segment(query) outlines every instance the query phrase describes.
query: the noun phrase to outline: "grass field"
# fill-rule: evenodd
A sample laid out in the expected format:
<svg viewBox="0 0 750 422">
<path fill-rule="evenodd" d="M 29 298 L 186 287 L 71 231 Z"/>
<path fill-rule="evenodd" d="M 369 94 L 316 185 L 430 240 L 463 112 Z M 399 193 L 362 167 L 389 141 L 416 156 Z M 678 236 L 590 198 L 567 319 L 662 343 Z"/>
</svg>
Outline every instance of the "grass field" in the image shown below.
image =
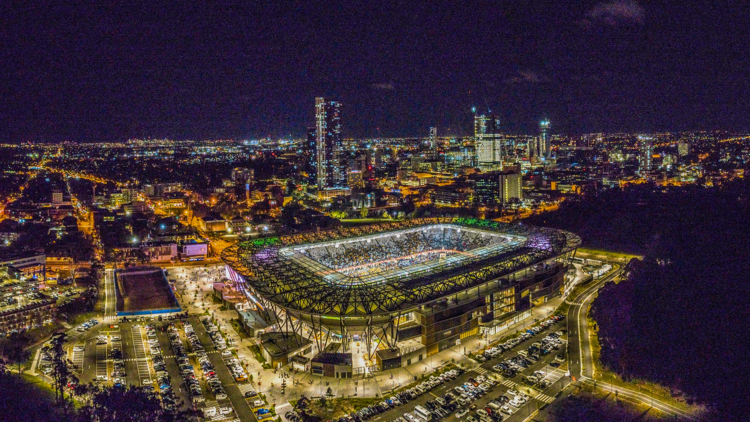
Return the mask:
<svg viewBox="0 0 750 422">
<path fill-rule="evenodd" d="M 34 377 L 24 374 L 20 378 L 16 375 L 9 375 L 0 376 L 0 413 L 0 419 L 6 417 L 10 418 L 2 420 L 30 420 L 43 422 L 65 420 L 54 402 L 54 393 L 49 385 Z"/>
</svg>

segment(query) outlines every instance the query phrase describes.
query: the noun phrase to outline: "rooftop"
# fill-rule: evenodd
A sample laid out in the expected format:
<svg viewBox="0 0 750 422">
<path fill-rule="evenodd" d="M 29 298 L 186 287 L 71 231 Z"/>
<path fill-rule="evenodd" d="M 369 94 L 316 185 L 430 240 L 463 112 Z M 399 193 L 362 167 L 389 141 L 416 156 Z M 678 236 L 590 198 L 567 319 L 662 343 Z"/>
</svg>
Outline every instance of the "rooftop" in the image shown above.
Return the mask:
<svg viewBox="0 0 750 422">
<path fill-rule="evenodd" d="M 293 333 L 269 332 L 260 335 L 261 346 L 274 358 L 282 356 L 291 353 L 312 343 L 311 341 Z"/>
</svg>

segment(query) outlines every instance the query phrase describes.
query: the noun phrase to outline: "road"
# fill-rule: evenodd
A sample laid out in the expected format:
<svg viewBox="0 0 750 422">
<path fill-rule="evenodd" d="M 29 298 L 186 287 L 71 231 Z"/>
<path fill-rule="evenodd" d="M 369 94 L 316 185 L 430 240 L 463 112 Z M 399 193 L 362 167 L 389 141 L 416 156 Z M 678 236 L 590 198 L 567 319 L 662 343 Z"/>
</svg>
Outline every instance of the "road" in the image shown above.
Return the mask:
<svg viewBox="0 0 750 422">
<path fill-rule="evenodd" d="M 116 306 L 115 279 L 114 270 L 108 269 L 105 272 L 105 303 L 104 320 L 116 320 Z"/>
<path fill-rule="evenodd" d="M 202 323 L 197 318 L 193 317 L 189 319 L 198 338 L 203 345 L 216 374 L 223 386 L 229 400 L 237 416 L 241 421 L 254 422 L 256 419 L 253 413 L 243 395 L 238 384 L 237 384 L 218 351 L 214 347 L 213 343 Z"/>
<path fill-rule="evenodd" d="M 567 316 L 569 346 L 568 353 L 570 374 L 578 381 L 612 392 L 617 392 L 617 397 L 622 397 L 649 405 L 669 415 L 697 420 L 698 418 L 691 414 L 639 391 L 595 380 L 595 370 L 591 348 L 587 314 L 589 307 L 596 297 L 599 290 L 604 284 L 615 279 L 620 273 L 621 264 L 610 262 L 614 269 L 604 276 L 596 280 L 572 301 Z"/>
</svg>

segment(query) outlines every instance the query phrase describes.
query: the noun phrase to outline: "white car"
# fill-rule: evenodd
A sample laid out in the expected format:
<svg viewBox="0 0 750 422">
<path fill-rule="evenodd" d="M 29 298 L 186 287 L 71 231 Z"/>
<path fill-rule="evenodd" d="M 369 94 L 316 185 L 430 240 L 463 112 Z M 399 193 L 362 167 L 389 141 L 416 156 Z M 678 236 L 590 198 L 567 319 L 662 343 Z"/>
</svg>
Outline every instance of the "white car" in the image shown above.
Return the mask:
<svg viewBox="0 0 750 422">
<path fill-rule="evenodd" d="M 222 407 L 220 410 L 220 414 L 224 415 L 232 412 L 232 409 L 228 407 Z"/>
<path fill-rule="evenodd" d="M 86 348 L 82 345 L 78 345 L 73 348 L 74 351 L 84 351 L 85 349 Z"/>
<path fill-rule="evenodd" d="M 154 382 L 150 379 L 145 379 L 143 380 L 142 381 L 142 385 L 152 385 L 153 383 Z"/>
<path fill-rule="evenodd" d="M 469 409 L 464 408 L 456 413 L 455 415 L 457 419 L 460 419 L 469 413 Z"/>
</svg>

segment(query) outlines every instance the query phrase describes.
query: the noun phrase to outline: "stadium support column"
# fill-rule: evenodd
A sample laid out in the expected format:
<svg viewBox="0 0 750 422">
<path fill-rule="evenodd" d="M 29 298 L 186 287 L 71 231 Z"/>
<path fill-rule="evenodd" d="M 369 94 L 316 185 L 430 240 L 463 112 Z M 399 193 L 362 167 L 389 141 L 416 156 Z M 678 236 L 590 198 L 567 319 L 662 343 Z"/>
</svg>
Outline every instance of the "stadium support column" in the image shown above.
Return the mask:
<svg viewBox="0 0 750 422">
<path fill-rule="evenodd" d="M 339 319 L 340 323 L 341 337 L 342 348 L 342 352 L 346 353 L 349 348 L 349 341 L 347 332 L 343 316 L 340 316 Z"/>
<path fill-rule="evenodd" d="M 394 348 L 397 345 L 398 341 L 398 329 L 397 324 L 400 324 L 400 320 L 402 313 L 400 309 L 395 320 L 391 320 L 391 336 L 393 343 Z"/>
<path fill-rule="evenodd" d="M 365 333 L 366 337 L 367 355 L 368 362 L 372 360 L 372 343 L 373 339 L 372 330 L 372 316 L 370 316 L 367 325 Z"/>
<path fill-rule="evenodd" d="M 322 332 L 318 329 L 316 329 L 315 320 L 315 316 L 311 314 L 310 317 L 310 322 L 313 339 L 317 347 L 319 354 L 322 349 L 321 341 L 322 339 Z"/>
<path fill-rule="evenodd" d="M 295 338 L 295 342 L 297 346 L 301 346 L 299 338 L 303 338 L 302 333 L 302 321 L 299 319 L 296 320 L 296 322 L 291 320 L 292 317 L 290 316 L 288 312 L 287 311 L 286 316 L 290 321 L 290 325 Z"/>
</svg>

